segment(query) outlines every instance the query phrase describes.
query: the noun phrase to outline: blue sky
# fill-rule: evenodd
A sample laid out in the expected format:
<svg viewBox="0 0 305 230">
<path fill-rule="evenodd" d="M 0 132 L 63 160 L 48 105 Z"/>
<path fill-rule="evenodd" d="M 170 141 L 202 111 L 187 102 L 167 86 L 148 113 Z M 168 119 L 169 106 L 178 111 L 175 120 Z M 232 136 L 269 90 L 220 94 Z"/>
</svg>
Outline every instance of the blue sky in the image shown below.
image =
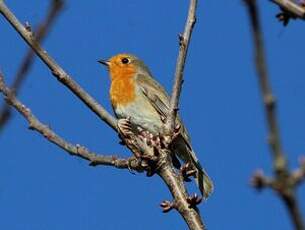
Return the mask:
<svg viewBox="0 0 305 230">
<path fill-rule="evenodd" d="M 185 82 L 181 99 L 181 114 L 191 135 L 194 149 L 215 183 L 215 192 L 208 201 L 200 206 L 200 210 L 209 229 L 293 229 L 283 204 L 269 189 L 259 193 L 249 187 L 249 178 L 255 169 L 262 168 L 267 174 L 271 174 L 271 160 L 266 139 L 265 120 L 252 58 L 252 44 L 246 11 L 241 0 L 199 1 L 196 25 L 190 47 L 185 72 Z M 186 225 L 176 212 L 162 213 L 158 205 L 162 200 L 171 198 L 169 193 L 158 177 L 148 178 L 143 174 L 132 175 L 126 171 L 104 167 L 90 168 L 85 161 L 73 158 L 35 133 L 27 129 L 27 122 L 16 113 L 0 137 L 0 229 L 20 230 L 113 229 L 186 229 Z M 73 77 L 82 86 L 111 112 L 111 108 L 108 98 L 109 79 L 106 71 L 96 61 L 100 58 L 106 58 L 120 52 L 133 53 L 144 60 L 156 78 L 170 91 L 178 49 L 177 36 L 183 29 L 189 1 L 160 0 L 150 1 L 131 0 L 77 1 L 66 1 L 65 8 L 43 46 Z M 278 112 L 283 144 L 291 167 L 296 168 L 298 156 L 305 153 L 305 80 L 303 75 L 305 46 L 303 45 L 305 36 L 304 22 L 292 21 L 286 29 L 273 17 L 278 11 L 277 7 L 268 1 L 259 1 L 260 5 L 268 64 L 273 90 L 279 102 Z M 20 98 L 39 118 L 67 140 L 84 145 L 97 152 L 104 154 L 117 154 L 128 157 L 130 152 L 118 144 L 118 136 L 102 122 L 63 86 L 56 81 L 42 62 L 37 59 L 20 93 Z M 27 47 L 5 20 L 1 18 L 0 68 L 6 76 L 6 81 L 11 82 Z M 6 0 L 8 5 L 22 22 L 28 21 L 35 26 L 43 17 L 50 1 L 28 0 L 25 4 L 15 0 Z M 297 192 L 305 215 L 305 188 L 303 184 Z"/>
</svg>

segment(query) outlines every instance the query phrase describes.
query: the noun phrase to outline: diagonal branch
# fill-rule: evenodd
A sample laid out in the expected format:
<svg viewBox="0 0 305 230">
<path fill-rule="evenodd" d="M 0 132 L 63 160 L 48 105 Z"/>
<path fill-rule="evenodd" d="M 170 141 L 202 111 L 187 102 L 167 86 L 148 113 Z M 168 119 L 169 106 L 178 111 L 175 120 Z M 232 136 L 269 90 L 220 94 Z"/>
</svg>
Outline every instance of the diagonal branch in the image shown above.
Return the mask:
<svg viewBox="0 0 305 230">
<path fill-rule="evenodd" d="M 14 108 L 28 121 L 29 125 L 29 129 L 34 130 L 41 134 L 45 138 L 49 141 L 58 146 L 64 150 L 68 153 L 73 156 L 79 157 L 88 161 L 89 161 L 91 166 L 103 165 L 106 166 L 113 166 L 117 168 L 126 169 L 132 169 L 141 172 L 143 171 L 138 161 L 133 157 L 126 159 L 122 159 L 115 156 L 107 156 L 99 155 L 95 153 L 90 151 L 86 148 L 77 144 L 78 145 L 74 145 L 66 141 L 54 132 L 51 128 L 44 124 L 39 121 L 28 108 L 17 99 L 12 91 L 5 84 L 2 73 L 0 71 L 0 92 L 4 95 L 6 102 Z"/>
<path fill-rule="evenodd" d="M 292 15 L 301 19 L 305 19 L 305 10 L 304 6 L 302 6 L 301 2 L 303 1 L 299 0 L 299 3 L 295 2 L 297 1 L 289 0 L 269 0 L 276 4 L 282 9 L 288 12 Z"/>
<path fill-rule="evenodd" d="M 42 21 L 35 32 L 37 41 L 39 42 L 43 41 L 45 37 L 48 33 L 54 23 L 62 8 L 64 3 L 63 0 L 52 0 L 51 4 L 45 19 Z M 13 83 L 11 87 L 14 91 L 14 94 L 17 95 L 34 61 L 35 55 L 34 51 L 31 49 L 29 49 L 24 57 L 22 62 L 18 70 Z M 11 116 L 11 107 L 5 102 L 0 110 L 0 131 L 2 131 L 5 125 L 9 120 Z"/>
<path fill-rule="evenodd" d="M 304 230 L 305 226 L 296 196 L 296 188 L 304 176 L 304 162 L 301 164 L 300 169 L 291 173 L 288 167 L 287 161 L 282 149 L 278 124 L 275 108 L 276 108 L 276 101 L 273 95 L 269 81 L 264 49 L 263 40 L 259 18 L 259 14 L 256 3 L 256 0 L 245 0 L 247 6 L 251 24 L 255 53 L 255 60 L 261 92 L 263 99 L 269 134 L 269 143 L 273 159 L 273 164 L 274 178 L 266 178 L 262 173 L 256 174 L 253 180 L 255 188 L 271 187 L 277 193 L 286 205 L 295 227 L 298 230 Z"/>
<path fill-rule="evenodd" d="M 276 17 L 280 20 L 278 21 L 283 21 L 284 26 L 286 26 L 288 23 L 290 19 L 300 19 L 304 20 L 305 18 L 305 1 L 303 0 L 269 0 L 279 6 L 282 12 L 278 14 L 277 15 Z"/>
<path fill-rule="evenodd" d="M 183 76 L 185 63 L 188 49 L 191 38 L 193 28 L 195 24 L 196 20 L 196 16 L 197 0 L 190 0 L 189 10 L 183 34 L 179 34 L 179 47 L 180 45 L 177 61 L 175 73 L 175 78 L 172 91 L 169 114 L 167 119 L 166 124 L 167 133 L 171 135 L 173 133 L 175 126 L 175 122 L 178 110 L 179 99 L 181 92 L 183 81 Z"/>
<path fill-rule="evenodd" d="M 68 88 L 70 89 L 72 93 L 85 103 L 91 110 L 111 127 L 115 130 L 117 130 L 116 119 L 112 116 L 92 97 L 79 85 L 59 66 L 57 62 L 50 57 L 47 52 L 41 46 L 35 37 L 33 33 L 25 28 L 18 20 L 5 4 L 3 0 L 0 0 L 0 12 L 7 20 L 25 41 L 35 52 L 39 57 L 48 67 L 56 78 Z"/>
</svg>

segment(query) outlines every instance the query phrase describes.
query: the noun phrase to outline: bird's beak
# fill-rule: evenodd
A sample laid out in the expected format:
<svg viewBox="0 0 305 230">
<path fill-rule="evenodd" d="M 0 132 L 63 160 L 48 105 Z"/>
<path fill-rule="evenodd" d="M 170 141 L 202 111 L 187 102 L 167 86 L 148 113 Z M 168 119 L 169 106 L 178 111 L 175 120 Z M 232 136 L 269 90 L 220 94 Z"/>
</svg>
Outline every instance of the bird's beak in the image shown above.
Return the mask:
<svg viewBox="0 0 305 230">
<path fill-rule="evenodd" d="M 99 62 L 99 63 L 104 65 L 108 67 L 109 67 L 110 64 L 108 60 L 102 59 L 97 61 Z"/>
</svg>

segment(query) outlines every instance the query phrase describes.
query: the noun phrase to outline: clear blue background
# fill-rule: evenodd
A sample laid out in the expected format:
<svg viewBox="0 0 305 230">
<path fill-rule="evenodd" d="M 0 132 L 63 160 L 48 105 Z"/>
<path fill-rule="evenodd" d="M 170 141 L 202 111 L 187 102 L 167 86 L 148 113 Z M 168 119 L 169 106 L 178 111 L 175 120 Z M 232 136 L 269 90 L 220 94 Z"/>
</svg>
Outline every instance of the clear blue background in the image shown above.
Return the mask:
<svg viewBox="0 0 305 230">
<path fill-rule="evenodd" d="M 283 203 L 268 189 L 259 194 L 249 186 L 249 178 L 255 169 L 262 168 L 267 174 L 271 175 L 271 160 L 267 144 L 265 121 L 253 63 L 252 46 L 247 14 L 243 3 L 239 0 L 230 1 L 224 0 L 216 1 L 208 0 L 199 2 L 196 25 L 190 47 L 185 73 L 185 81 L 181 103 L 181 113 L 192 137 L 193 145 L 200 159 L 215 182 L 215 192 L 208 201 L 200 206 L 200 210 L 209 229 L 293 229 Z M 176 212 L 162 213 L 158 205 L 162 200 L 170 198 L 169 192 L 158 177 L 147 178 L 144 174 L 132 175 L 126 171 L 105 167 L 89 167 L 87 162 L 70 156 L 34 132 L 27 129 L 27 124 L 21 116 L 15 115 L 0 137 L 0 229 L 14 230 L 119 229 L 186 229 L 186 225 Z M 110 111 L 108 96 L 109 80 L 107 72 L 95 61 L 102 57 L 106 58 L 120 52 L 134 53 L 145 61 L 159 81 L 170 91 L 178 49 L 177 34 L 183 30 L 189 1 L 159 0 L 151 1 L 135 0 L 73 1 L 69 0 L 44 45 L 48 52 L 92 95 Z M 293 20 L 286 29 L 274 18 L 279 9 L 268 1 L 260 1 L 260 6 L 268 61 L 273 90 L 279 101 L 279 119 L 285 151 L 289 157 L 290 167 L 295 168 L 298 163 L 298 157 L 305 152 L 305 78 L 304 74 L 305 38 L 304 22 Z M 102 122 L 62 85 L 56 81 L 42 62 L 37 59 L 20 93 L 20 97 L 42 121 L 49 125 L 61 136 L 74 143 L 78 143 L 102 154 L 117 154 L 128 157 L 131 153 L 118 144 L 118 136 Z M 0 64 L 8 83 L 12 82 L 13 77 L 28 47 L 6 21 L 0 17 Z M 44 16 L 50 1 L 29 1 L 6 0 L 8 4 L 22 22 L 28 21 L 35 26 Z M 298 191 L 301 206 L 305 214 L 305 188 L 303 184 Z"/>
</svg>

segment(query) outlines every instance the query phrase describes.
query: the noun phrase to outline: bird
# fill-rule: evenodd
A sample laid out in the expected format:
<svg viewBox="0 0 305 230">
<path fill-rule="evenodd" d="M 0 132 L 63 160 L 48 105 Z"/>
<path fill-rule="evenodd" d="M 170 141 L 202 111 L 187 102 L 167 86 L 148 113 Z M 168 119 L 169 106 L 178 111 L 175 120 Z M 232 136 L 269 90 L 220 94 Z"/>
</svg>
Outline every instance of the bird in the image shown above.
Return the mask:
<svg viewBox="0 0 305 230">
<path fill-rule="evenodd" d="M 130 123 L 141 127 L 154 135 L 158 135 L 163 132 L 164 126 L 164 120 L 166 120 L 169 110 L 170 98 L 166 91 L 158 81 L 154 78 L 149 69 L 142 60 L 132 54 L 122 53 L 114 56 L 108 59 L 101 59 L 98 62 L 106 66 L 110 76 L 111 83 L 109 93 L 113 111 L 118 119 L 129 119 Z M 178 113 L 176 123 L 180 129 L 179 133 L 171 145 L 171 148 L 177 157 L 194 171 L 194 177 L 202 196 L 206 199 L 212 193 L 214 185 L 212 181 L 200 163 L 196 155 L 191 146 L 190 138 L 186 129 Z"/>
</svg>

